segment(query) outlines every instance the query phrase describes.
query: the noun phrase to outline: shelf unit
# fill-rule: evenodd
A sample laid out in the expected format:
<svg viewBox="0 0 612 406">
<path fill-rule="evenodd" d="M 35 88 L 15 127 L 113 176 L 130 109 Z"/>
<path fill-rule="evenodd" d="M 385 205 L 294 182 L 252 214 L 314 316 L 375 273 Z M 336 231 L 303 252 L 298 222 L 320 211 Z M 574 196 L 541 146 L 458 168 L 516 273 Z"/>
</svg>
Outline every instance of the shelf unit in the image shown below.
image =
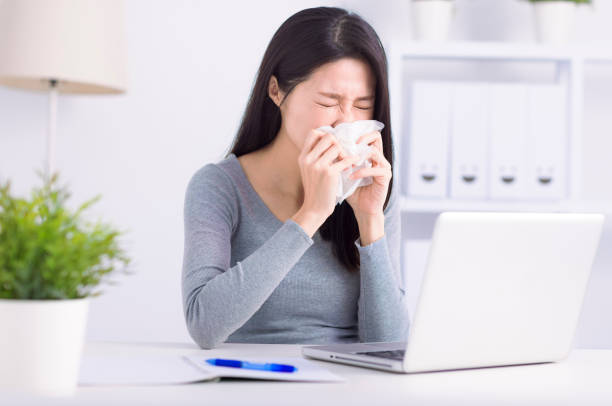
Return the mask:
<svg viewBox="0 0 612 406">
<path fill-rule="evenodd" d="M 509 211 L 520 212 L 569 212 L 598 213 L 602 212 L 612 213 L 612 202 L 599 200 L 587 201 L 570 201 L 568 200 L 557 202 L 521 201 L 503 201 L 491 200 L 487 201 L 465 200 L 443 199 L 427 199 L 409 198 L 402 196 L 400 200 L 403 212 L 420 213 L 425 213 L 449 211 L 488 211 L 505 212 Z"/>
<path fill-rule="evenodd" d="M 469 211 L 541 211 L 564 212 L 589 211 L 612 212 L 612 202 L 600 201 L 585 201 L 581 200 L 582 166 L 582 111 L 584 68 L 585 63 L 612 63 L 612 50 L 582 45 L 547 46 L 529 43 L 479 42 L 457 42 L 437 43 L 415 42 L 391 42 L 385 46 L 387 53 L 389 69 L 389 84 L 391 103 L 391 117 L 396 151 L 396 173 L 406 176 L 400 137 L 404 134 L 402 127 L 403 97 L 403 63 L 408 60 L 433 61 L 496 61 L 519 62 L 553 62 L 556 68 L 556 81 L 567 86 L 569 99 L 568 158 L 568 167 L 567 198 L 560 201 L 489 200 L 439 199 L 416 198 L 402 195 L 402 212 L 438 212 L 454 210 Z"/>
</svg>

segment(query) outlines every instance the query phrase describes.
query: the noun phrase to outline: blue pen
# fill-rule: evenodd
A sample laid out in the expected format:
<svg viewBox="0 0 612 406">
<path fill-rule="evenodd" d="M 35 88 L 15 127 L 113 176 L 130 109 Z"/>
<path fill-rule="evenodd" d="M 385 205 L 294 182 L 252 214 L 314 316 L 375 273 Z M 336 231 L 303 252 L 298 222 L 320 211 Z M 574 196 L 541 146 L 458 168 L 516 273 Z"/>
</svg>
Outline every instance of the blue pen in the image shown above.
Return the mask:
<svg viewBox="0 0 612 406">
<path fill-rule="evenodd" d="M 246 361 L 234 360 L 226 359 L 212 358 L 206 360 L 207 363 L 216 366 L 230 367 L 237 368 L 249 369 L 276 372 L 286 372 L 288 373 L 297 371 L 297 368 L 291 365 L 271 363 L 254 363 Z"/>
</svg>

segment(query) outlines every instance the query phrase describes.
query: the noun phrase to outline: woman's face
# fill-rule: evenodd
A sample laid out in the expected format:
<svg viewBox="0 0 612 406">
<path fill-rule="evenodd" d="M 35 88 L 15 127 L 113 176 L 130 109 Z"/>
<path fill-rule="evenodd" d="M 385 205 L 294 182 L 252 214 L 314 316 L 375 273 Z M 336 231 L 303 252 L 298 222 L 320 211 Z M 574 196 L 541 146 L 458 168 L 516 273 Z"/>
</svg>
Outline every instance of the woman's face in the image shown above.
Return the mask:
<svg viewBox="0 0 612 406">
<path fill-rule="evenodd" d="M 284 132 L 300 151 L 306 137 L 311 130 L 319 127 L 328 125 L 333 127 L 343 122 L 349 122 L 372 119 L 374 114 L 376 80 L 371 69 L 368 64 L 361 60 L 353 58 L 343 58 L 336 61 L 322 65 L 313 72 L 308 79 L 298 84 L 290 93 L 281 105 L 280 101 L 286 96 L 278 89 L 274 76 L 270 81 L 269 94 L 273 101 L 280 107 Z"/>
</svg>

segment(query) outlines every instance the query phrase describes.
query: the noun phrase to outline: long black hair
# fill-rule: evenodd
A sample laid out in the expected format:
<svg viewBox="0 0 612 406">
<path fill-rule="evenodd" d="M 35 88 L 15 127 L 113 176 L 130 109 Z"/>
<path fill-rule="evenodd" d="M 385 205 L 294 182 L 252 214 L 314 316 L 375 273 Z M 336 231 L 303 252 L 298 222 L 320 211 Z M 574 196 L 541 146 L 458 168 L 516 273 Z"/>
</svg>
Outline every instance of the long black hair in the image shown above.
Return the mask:
<svg viewBox="0 0 612 406">
<path fill-rule="evenodd" d="M 290 17 L 276 31 L 265 52 L 238 132 L 226 157 L 231 153 L 238 157 L 264 147 L 273 141 L 281 128 L 281 115 L 279 107 L 268 97 L 268 86 L 272 75 L 276 77 L 281 91 L 285 93 L 285 99 L 296 85 L 306 80 L 314 70 L 322 65 L 347 57 L 363 60 L 369 65 L 376 79 L 374 119 L 386 124 L 381 132 L 385 159 L 393 166 L 393 147 L 392 143 L 386 54 L 374 29 L 360 16 L 340 8 L 318 7 L 303 10 Z M 358 250 L 354 243 L 359 236 L 358 225 L 352 209 L 346 200 L 335 208 L 319 230 L 323 239 L 332 241 L 333 251 L 340 261 L 351 271 L 359 270 L 360 260 Z M 384 206 L 387 206 L 393 185 L 391 181 Z"/>
</svg>

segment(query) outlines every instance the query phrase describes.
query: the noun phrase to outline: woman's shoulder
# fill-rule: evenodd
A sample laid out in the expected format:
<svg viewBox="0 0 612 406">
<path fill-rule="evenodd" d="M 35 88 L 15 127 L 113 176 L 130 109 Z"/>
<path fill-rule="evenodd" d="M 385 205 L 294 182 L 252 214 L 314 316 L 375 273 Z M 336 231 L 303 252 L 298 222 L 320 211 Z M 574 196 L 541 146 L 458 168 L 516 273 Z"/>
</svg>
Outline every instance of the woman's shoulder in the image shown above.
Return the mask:
<svg viewBox="0 0 612 406">
<path fill-rule="evenodd" d="M 237 195 L 235 182 L 232 177 L 233 169 L 231 160 L 236 158 L 232 155 L 214 163 L 210 163 L 206 164 L 195 172 L 189 181 L 185 194 L 185 210 L 186 216 L 193 216 L 199 218 L 206 217 L 225 218 L 228 225 L 234 228 L 240 216 L 239 199 Z"/>
<path fill-rule="evenodd" d="M 200 168 L 191 176 L 186 189 L 184 199 L 184 215 L 186 227 L 197 227 L 204 226 L 217 228 L 218 231 L 225 230 L 234 233 L 240 220 L 240 211 L 239 202 L 232 179 L 226 171 L 227 158 L 217 162 L 206 164 Z"/>
<path fill-rule="evenodd" d="M 237 163 L 235 155 L 231 154 L 230 155 L 216 162 L 206 164 L 197 170 L 191 177 L 188 183 L 187 190 L 187 194 L 202 197 L 210 197 L 221 200 L 216 203 L 225 203 L 236 200 L 235 192 L 237 180 L 236 177 L 236 165 Z"/>
<path fill-rule="evenodd" d="M 206 164 L 197 170 L 192 176 L 189 182 L 189 185 L 195 185 L 217 188 L 226 188 L 231 187 L 235 180 L 236 171 L 235 164 L 236 157 L 231 153 L 230 156 L 226 157 L 219 161 Z"/>
</svg>

